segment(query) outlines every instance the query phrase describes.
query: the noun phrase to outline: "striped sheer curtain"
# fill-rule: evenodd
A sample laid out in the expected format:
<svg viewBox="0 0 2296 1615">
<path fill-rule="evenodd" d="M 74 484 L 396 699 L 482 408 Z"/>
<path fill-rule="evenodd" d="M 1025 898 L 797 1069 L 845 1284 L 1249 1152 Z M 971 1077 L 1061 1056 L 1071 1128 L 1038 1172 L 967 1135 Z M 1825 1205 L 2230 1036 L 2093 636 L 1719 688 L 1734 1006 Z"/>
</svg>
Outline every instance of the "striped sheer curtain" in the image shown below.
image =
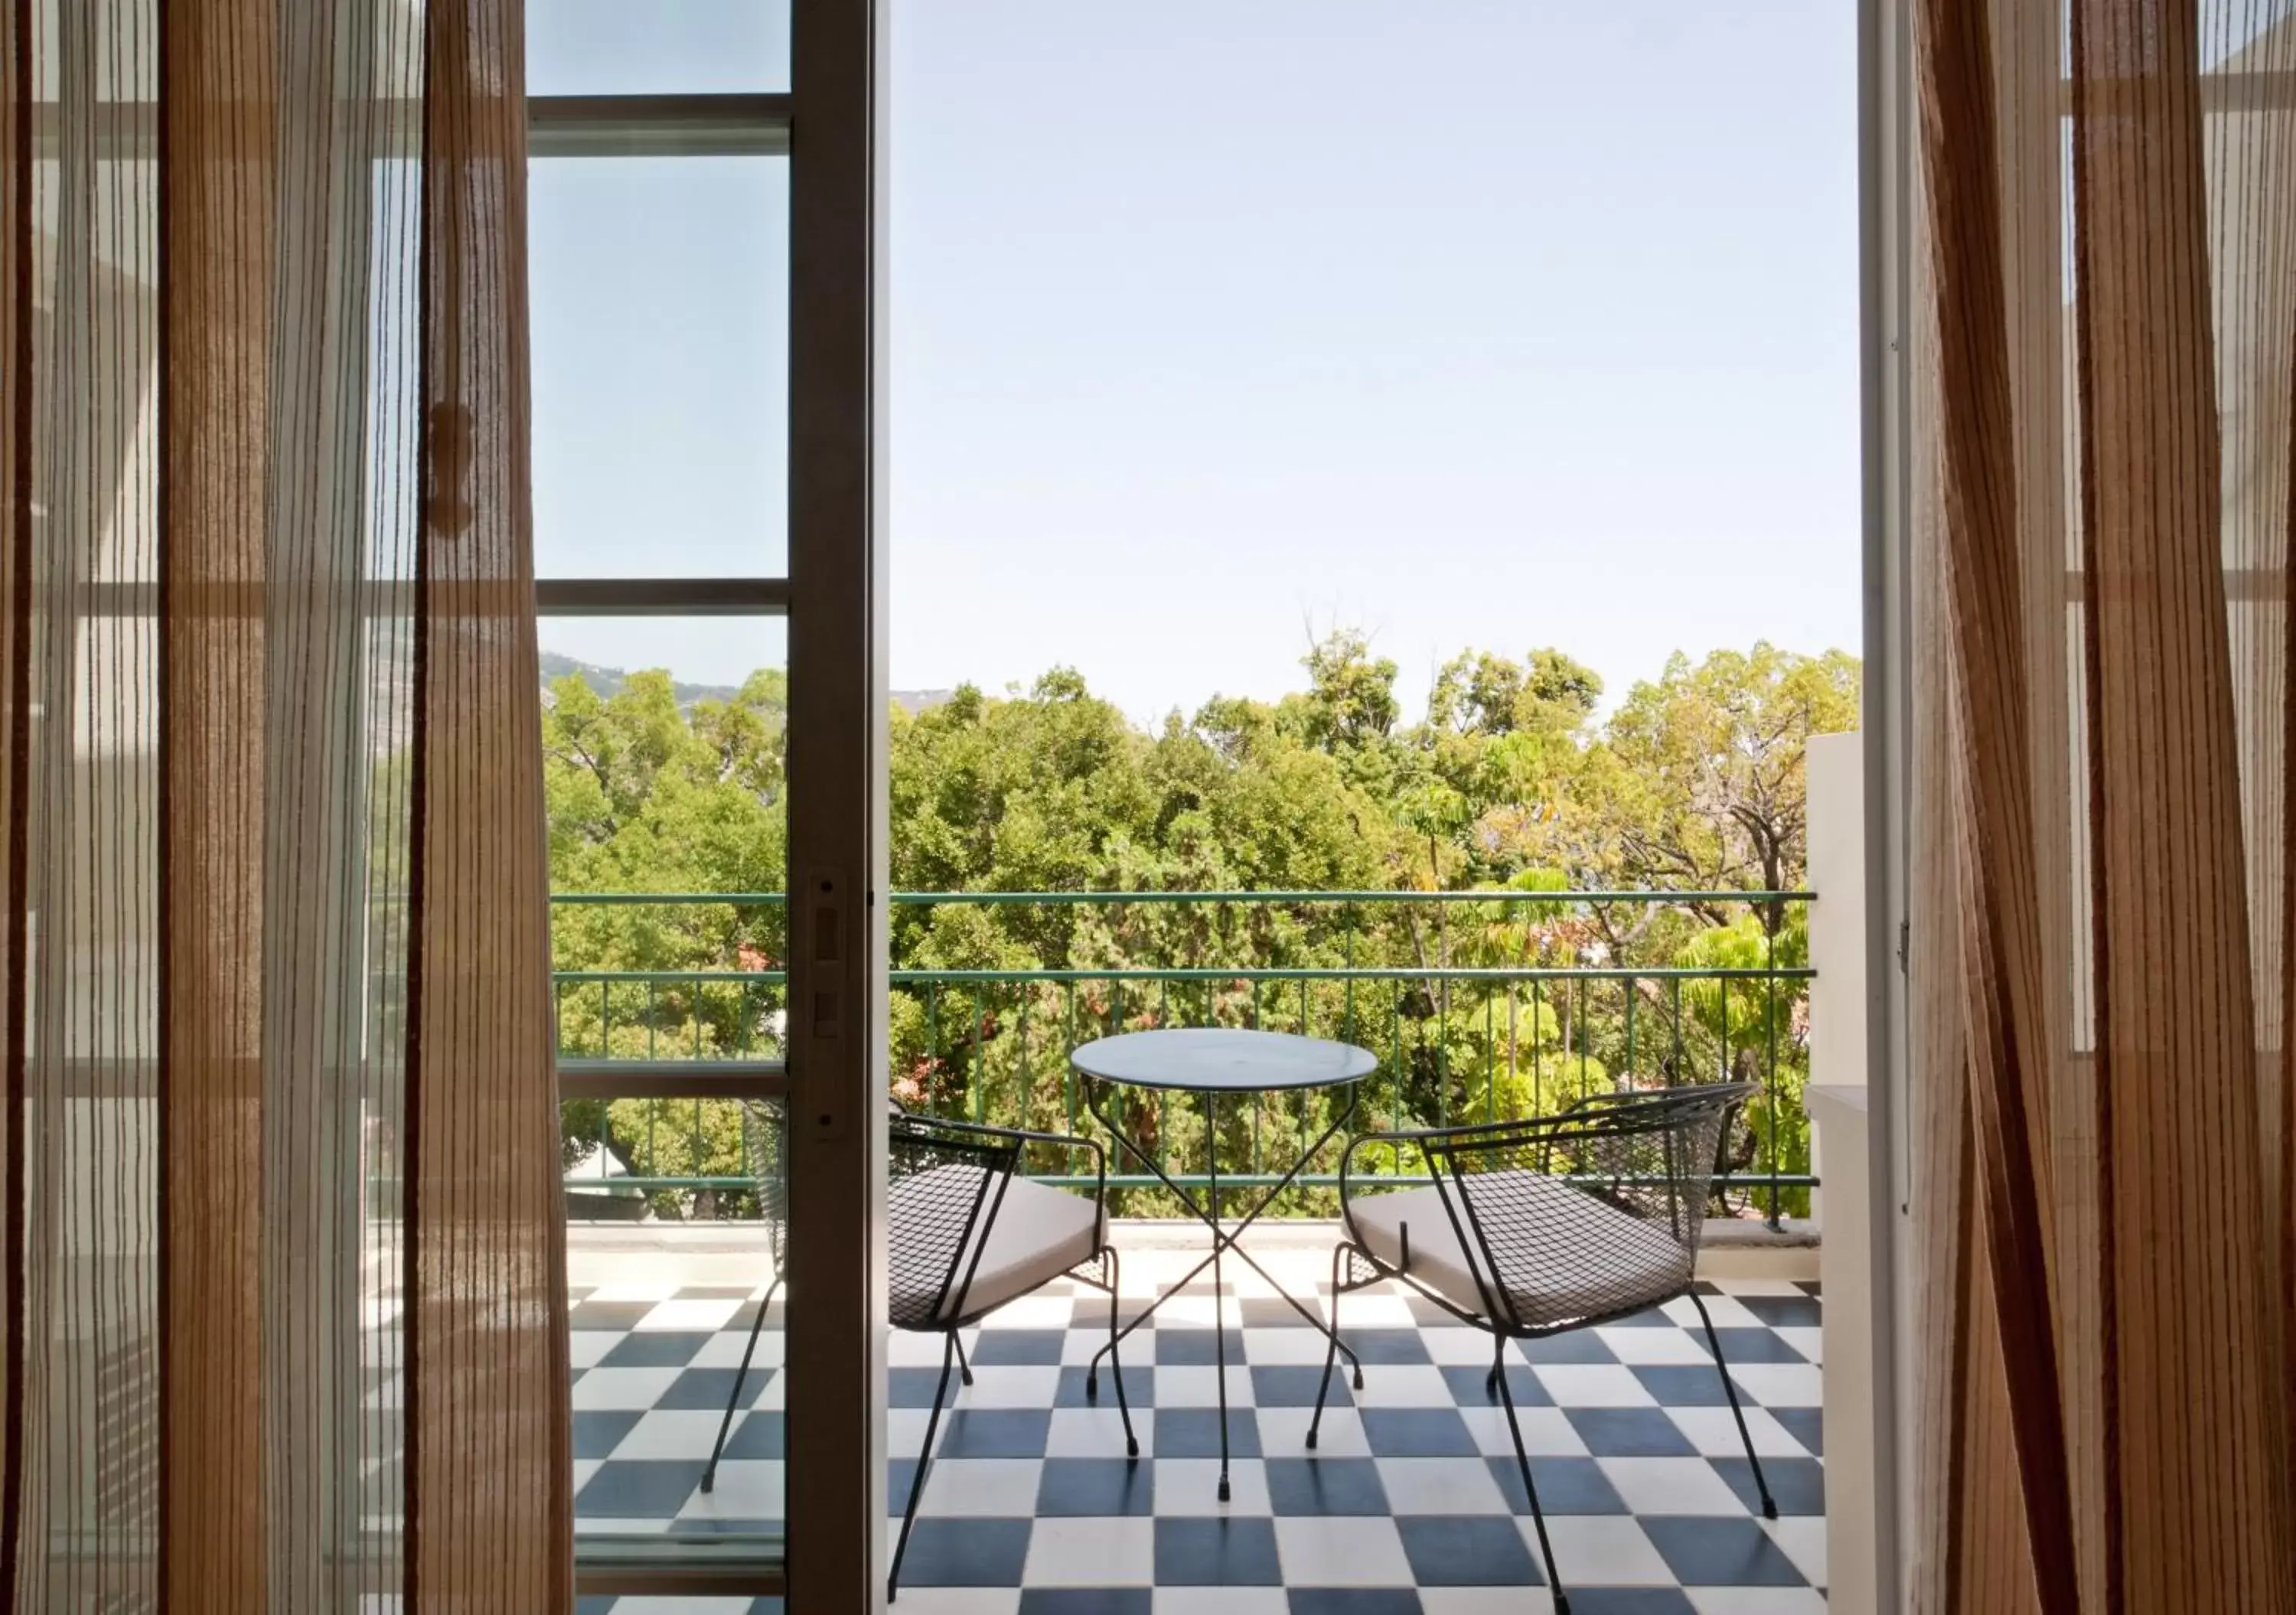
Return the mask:
<svg viewBox="0 0 2296 1615">
<path fill-rule="evenodd" d="M 0 1142 L 0 1607 L 45 1611 L 565 1610 L 570 1606 L 570 1471 L 528 494 L 521 19 L 518 0 L 19 0 L 0 11 L 0 669 L 4 1103 Z"/>
<path fill-rule="evenodd" d="M 2246 0 L 1917 0 L 1915 65 L 1921 119 L 1915 281 L 1915 766 L 1912 998 L 1918 1481 L 1913 1516 L 1915 1607 L 1932 1611 L 2290 1611 L 2296 1241 L 2292 1240 L 2290 840 L 2289 539 L 2296 391 L 2296 25 L 2286 4 Z"/>
</svg>

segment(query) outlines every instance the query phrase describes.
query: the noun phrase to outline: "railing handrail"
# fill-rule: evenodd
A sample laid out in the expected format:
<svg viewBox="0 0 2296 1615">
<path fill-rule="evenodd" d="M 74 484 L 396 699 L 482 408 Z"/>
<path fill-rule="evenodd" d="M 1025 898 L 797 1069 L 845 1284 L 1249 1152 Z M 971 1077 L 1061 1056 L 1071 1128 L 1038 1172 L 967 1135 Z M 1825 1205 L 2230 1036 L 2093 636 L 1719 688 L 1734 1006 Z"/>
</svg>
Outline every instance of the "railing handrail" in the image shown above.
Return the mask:
<svg viewBox="0 0 2296 1615">
<path fill-rule="evenodd" d="M 1734 902 L 1762 904 L 1816 902 L 1818 894 L 1811 890 L 1669 890 L 1604 889 L 1537 891 L 1501 889 L 1459 890 L 1300 890 L 977 892 L 892 892 L 886 900 L 893 906 L 1045 906 L 1227 903 L 1345 905 L 1422 903 L 1630 903 L 1676 904 Z M 562 892 L 550 894 L 553 906 L 592 906 L 722 904 L 737 906 L 777 906 L 785 904 L 785 892 Z"/>
</svg>

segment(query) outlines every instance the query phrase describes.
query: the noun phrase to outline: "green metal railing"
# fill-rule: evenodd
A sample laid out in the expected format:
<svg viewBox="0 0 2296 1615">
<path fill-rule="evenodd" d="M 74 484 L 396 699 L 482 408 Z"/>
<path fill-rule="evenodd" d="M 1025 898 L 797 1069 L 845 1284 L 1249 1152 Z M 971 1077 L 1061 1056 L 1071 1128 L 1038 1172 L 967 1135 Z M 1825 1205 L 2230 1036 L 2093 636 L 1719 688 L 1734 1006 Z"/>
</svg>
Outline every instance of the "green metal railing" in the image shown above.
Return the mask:
<svg viewBox="0 0 2296 1615">
<path fill-rule="evenodd" d="M 1036 930 L 1070 960 L 1059 966 L 905 967 L 890 971 L 894 1088 L 915 1104 L 977 1119 L 1098 1133 L 1066 1056 L 1090 1038 L 1152 1025 L 1247 1025 L 1340 1038 L 1374 1048 L 1382 1065 L 1362 1088 L 1356 1130 L 1546 1114 L 1585 1094 L 1620 1085 L 1751 1078 L 1760 1086 L 1723 1176 L 1726 1193 L 1772 1219 L 1807 1209 L 1809 1173 L 1801 1038 L 1811 971 L 1804 966 L 1664 964 L 1460 963 L 1459 958 L 1556 950 L 1554 938 L 1600 932 L 1605 910 L 1729 911 L 1781 917 L 1813 899 L 1808 892 L 1283 892 L 895 893 L 896 956 L 931 953 L 919 911 L 988 909 L 991 930 L 966 930 L 956 944 L 1005 952 Z M 753 968 L 562 969 L 553 978 L 562 1058 L 611 1062 L 634 1074 L 624 1103 L 570 1114 L 570 1125 L 610 1131 L 636 1169 L 622 1189 L 686 1196 L 695 1209 L 740 1211 L 744 1118 L 723 1100 L 646 1100 L 640 1075 L 715 1060 L 777 1058 L 785 989 L 778 893 L 567 893 L 556 898 L 562 955 L 724 950 Z M 1223 1187 L 1274 1184 L 1328 1117 L 1332 1095 L 1311 1094 L 1239 1103 L 1219 1125 Z M 1128 1133 L 1152 1139 L 1159 1164 L 1191 1190 L 1205 1185 L 1203 1117 L 1190 1095 L 1122 1096 Z M 1337 1147 L 1307 1164 L 1284 1210 L 1329 1211 Z M 1111 1156 L 1110 1182 L 1143 1214 L 1166 1209 L 1152 1178 Z M 676 922 L 636 935 L 612 932 L 613 914 L 632 908 L 681 912 Z M 1213 922 L 1125 929 L 1127 914 L 1217 914 Z M 1423 955 L 1432 946 L 1448 963 L 1394 963 L 1398 949 Z M 1120 963 L 1076 963 L 1078 949 L 1126 955 Z M 1071 1183 L 1064 1163 L 1038 1161 L 1041 1176 Z M 1250 963 L 1207 962 L 1201 955 L 1242 950 Z M 1024 921 L 1020 939 L 993 924 Z M 1100 929 L 1080 937 L 1078 910 Z"/>
</svg>

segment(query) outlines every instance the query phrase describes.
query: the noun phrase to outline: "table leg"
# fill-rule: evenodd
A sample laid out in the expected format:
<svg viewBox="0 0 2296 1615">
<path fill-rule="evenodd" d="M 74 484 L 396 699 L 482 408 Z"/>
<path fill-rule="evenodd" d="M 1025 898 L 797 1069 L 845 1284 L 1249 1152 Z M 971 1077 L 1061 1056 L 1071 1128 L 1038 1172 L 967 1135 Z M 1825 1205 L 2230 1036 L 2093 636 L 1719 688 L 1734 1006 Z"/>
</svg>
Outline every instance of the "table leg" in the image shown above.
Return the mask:
<svg viewBox="0 0 2296 1615">
<path fill-rule="evenodd" d="M 1102 1109 L 1102 1083 L 1087 1079 L 1085 1085 L 1087 1108 L 1121 1150 L 1162 1184 L 1213 1236 L 1213 1250 L 1118 1331 L 1115 1340 L 1119 1342 L 1153 1316 L 1163 1304 L 1208 1267 L 1214 1267 L 1220 1252 L 1233 1247 L 1302 1318 L 1328 1336 L 1334 1334 L 1331 1327 L 1281 1287 L 1239 1242 L 1242 1234 L 1304 1170 L 1310 1160 L 1349 1127 L 1358 1103 L 1358 1092 L 1350 1086 L 1345 1105 L 1295 1163 L 1230 1230 L 1221 1230 L 1215 1214 L 1177 1182 Z M 1363 1381 L 1360 1359 L 1343 1341 L 1336 1341 L 1337 1351 L 1349 1360 L 1357 1386 Z M 1103 1345 L 1091 1361 L 1092 1371 L 1113 1348 Z"/>
<path fill-rule="evenodd" d="M 1217 1092 L 1204 1094 L 1206 1114 L 1207 1168 L 1210 1182 L 1208 1196 L 1210 1210 L 1209 1221 L 1213 1238 L 1212 1262 L 1215 1306 L 1214 1333 L 1221 1452 L 1221 1463 L 1218 1490 L 1218 1501 L 1230 1501 L 1230 1460 L 1225 1367 L 1225 1339 L 1221 1259 L 1223 1242 L 1219 1227 L 1220 1201 L 1218 1175 Z"/>
</svg>

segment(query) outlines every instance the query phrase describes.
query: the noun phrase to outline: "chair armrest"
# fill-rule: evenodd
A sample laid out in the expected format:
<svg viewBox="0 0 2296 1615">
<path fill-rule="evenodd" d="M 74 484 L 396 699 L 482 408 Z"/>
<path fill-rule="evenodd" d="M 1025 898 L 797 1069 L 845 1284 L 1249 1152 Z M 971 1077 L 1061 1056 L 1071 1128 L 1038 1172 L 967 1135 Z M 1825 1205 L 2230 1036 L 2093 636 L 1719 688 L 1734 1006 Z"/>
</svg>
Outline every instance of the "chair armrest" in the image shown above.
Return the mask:
<svg viewBox="0 0 2296 1615">
<path fill-rule="evenodd" d="M 914 1118 L 938 1130 L 1021 1146 L 1034 1144 L 1088 1151 L 1095 1161 L 1095 1199 L 1104 1222 L 1107 1165 L 1105 1146 L 1098 1140 L 1076 1135 L 948 1119 L 934 1116 Z"/>
</svg>

